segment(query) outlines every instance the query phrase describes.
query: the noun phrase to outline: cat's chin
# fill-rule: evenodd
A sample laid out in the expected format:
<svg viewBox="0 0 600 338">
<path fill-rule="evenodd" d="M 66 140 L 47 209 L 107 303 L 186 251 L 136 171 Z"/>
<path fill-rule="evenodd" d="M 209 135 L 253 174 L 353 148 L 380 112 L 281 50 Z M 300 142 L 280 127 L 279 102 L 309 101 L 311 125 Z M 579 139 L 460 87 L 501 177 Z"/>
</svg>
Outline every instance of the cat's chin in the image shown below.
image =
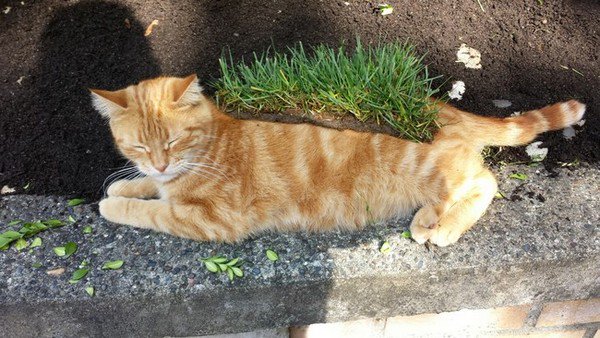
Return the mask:
<svg viewBox="0 0 600 338">
<path fill-rule="evenodd" d="M 167 182 L 177 177 L 179 175 L 177 174 L 154 174 L 156 175 L 151 175 L 152 178 L 160 182 Z"/>
</svg>

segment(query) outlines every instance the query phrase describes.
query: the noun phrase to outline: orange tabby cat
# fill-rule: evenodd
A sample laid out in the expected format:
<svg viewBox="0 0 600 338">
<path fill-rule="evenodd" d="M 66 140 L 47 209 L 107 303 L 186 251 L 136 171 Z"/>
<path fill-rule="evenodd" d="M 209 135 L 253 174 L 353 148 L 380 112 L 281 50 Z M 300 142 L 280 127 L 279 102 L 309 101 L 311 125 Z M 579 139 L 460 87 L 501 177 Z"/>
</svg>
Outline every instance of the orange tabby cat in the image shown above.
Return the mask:
<svg viewBox="0 0 600 338">
<path fill-rule="evenodd" d="M 108 197 L 99 202 L 100 213 L 109 221 L 155 230 L 198 240 L 234 242 L 265 230 L 301 230 L 358 229 L 373 220 L 383 219 L 418 208 L 410 227 L 413 238 L 420 244 L 427 240 L 442 247 L 453 243 L 482 216 L 497 191 L 497 183 L 491 172 L 483 166 L 480 152 L 485 145 L 511 146 L 526 144 L 542 132 L 564 128 L 580 121 L 586 106 L 573 100 L 503 119 L 479 117 L 439 102 L 439 121 L 442 126 L 432 143 L 415 143 L 381 134 L 341 131 L 305 124 L 287 124 L 235 119 L 224 114 L 204 95 L 195 75 L 184 78 L 163 77 L 145 81 L 118 91 L 92 90 L 93 105 L 108 120 L 117 146 L 124 156 L 133 162 L 146 177 L 114 182 L 107 190 Z"/>
</svg>

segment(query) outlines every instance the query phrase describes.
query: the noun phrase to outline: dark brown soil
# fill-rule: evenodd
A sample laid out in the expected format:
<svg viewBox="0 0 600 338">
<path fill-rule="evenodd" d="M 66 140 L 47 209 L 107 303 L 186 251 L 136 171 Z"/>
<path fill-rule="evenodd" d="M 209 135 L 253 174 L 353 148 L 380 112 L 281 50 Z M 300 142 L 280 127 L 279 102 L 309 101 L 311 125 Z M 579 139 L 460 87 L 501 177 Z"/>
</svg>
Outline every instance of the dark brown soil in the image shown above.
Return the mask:
<svg viewBox="0 0 600 338">
<path fill-rule="evenodd" d="M 7 185 L 21 192 L 27 184 L 29 193 L 77 195 L 98 198 L 103 179 L 124 162 L 114 150 L 106 123 L 92 110 L 86 87 L 116 89 L 159 74 L 185 75 L 195 72 L 206 82 L 218 75 L 217 61 L 223 47 L 230 46 L 235 58 L 249 57 L 253 51 L 262 52 L 273 42 L 278 49 L 301 40 L 306 45 L 322 42 L 335 46 L 342 40 L 351 41 L 358 35 L 364 41 L 408 39 L 423 53 L 433 75 L 443 75 L 446 80 L 463 80 L 468 88 L 463 100 L 456 104 L 461 108 L 487 115 L 506 116 L 515 111 L 530 109 L 561 100 L 577 98 L 588 104 L 587 121 L 582 131 L 571 141 L 564 140 L 559 132 L 541 136 L 551 151 L 546 165 L 578 159 L 584 162 L 597 162 L 600 158 L 599 101 L 597 96 L 600 91 L 600 2 L 593 0 L 545 0 L 541 5 L 535 0 L 496 1 L 482 0 L 484 13 L 476 1 L 391 1 L 395 13 L 383 17 L 372 12 L 377 2 L 357 1 L 243 1 L 184 0 L 150 2 L 139 0 L 112 2 L 75 2 L 52 0 L 35 2 L 4 1 L 1 10 L 11 7 L 9 13 L 0 13 L 0 84 L 0 186 Z M 456 52 L 462 42 L 482 52 L 482 70 L 467 69 L 456 61 Z M 507 109 L 494 108 L 492 99 L 512 100 L 513 106 Z M 155 19 L 160 21 L 150 36 L 144 38 L 144 30 Z M 523 153 L 512 151 L 501 155 L 506 159 L 518 158 Z"/>
</svg>

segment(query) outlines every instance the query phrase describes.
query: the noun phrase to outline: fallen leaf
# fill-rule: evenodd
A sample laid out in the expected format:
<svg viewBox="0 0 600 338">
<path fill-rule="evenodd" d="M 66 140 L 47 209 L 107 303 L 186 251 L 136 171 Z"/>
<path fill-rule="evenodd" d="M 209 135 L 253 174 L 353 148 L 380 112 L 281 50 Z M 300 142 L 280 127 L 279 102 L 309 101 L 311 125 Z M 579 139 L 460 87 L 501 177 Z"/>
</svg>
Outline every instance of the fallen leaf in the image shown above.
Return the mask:
<svg viewBox="0 0 600 338">
<path fill-rule="evenodd" d="M 456 62 L 460 62 L 464 63 L 466 68 L 478 69 L 482 69 L 481 60 L 481 53 L 477 50 L 473 48 L 467 46 L 463 43 L 460 47 L 456 54 L 457 58 Z"/>
<path fill-rule="evenodd" d="M 3 11 L 4 14 L 8 14 L 11 10 L 12 7 L 8 6 L 7 5 Z"/>
<path fill-rule="evenodd" d="M 68 200 L 68 205 L 72 207 L 82 204 L 85 200 L 83 199 L 77 198 L 72 199 Z"/>
<path fill-rule="evenodd" d="M 16 191 L 15 189 L 10 187 L 6 185 L 0 189 L 0 194 L 5 194 L 14 193 Z"/>
<path fill-rule="evenodd" d="M 57 276 L 62 275 L 65 271 L 65 269 L 63 268 L 55 268 L 57 269 L 49 270 L 46 272 L 48 275 Z"/>
<path fill-rule="evenodd" d="M 448 97 L 451 99 L 461 100 L 463 95 L 465 91 L 465 83 L 462 81 L 456 81 L 452 83 L 452 87 L 450 91 L 448 91 Z"/>
<path fill-rule="evenodd" d="M 23 80 L 25 77 L 26 76 L 21 76 L 16 82 L 20 85 L 21 85 Z"/>
<path fill-rule="evenodd" d="M 159 21 L 157 20 L 153 20 L 151 24 L 146 28 L 144 36 L 148 36 L 152 33 L 154 26 L 158 25 L 159 23 Z"/>
<path fill-rule="evenodd" d="M 392 251 L 390 244 L 386 241 L 384 242 L 383 242 L 379 250 L 382 253 L 386 254 Z"/>
<path fill-rule="evenodd" d="M 384 16 L 393 13 L 393 8 L 391 5 L 387 4 L 379 4 L 377 8 L 380 14 L 380 15 Z"/>
<path fill-rule="evenodd" d="M 95 288 L 93 286 L 89 286 L 85 288 L 86 293 L 91 297 L 93 297 L 95 293 Z"/>
<path fill-rule="evenodd" d="M 274 262 L 278 260 L 279 258 L 278 254 L 274 251 L 270 249 L 269 248 L 266 252 L 266 255 L 269 260 Z"/>
<path fill-rule="evenodd" d="M 124 21 L 125 26 L 128 30 L 129 29 L 131 28 L 131 24 L 129 19 L 127 17 Z"/>
<path fill-rule="evenodd" d="M 541 161 L 547 156 L 548 152 L 548 148 L 542 148 L 539 146 L 543 143 L 541 141 L 537 141 L 532 143 L 527 146 L 525 150 L 528 155 L 531 159 L 531 160 L 535 162 L 539 162 Z"/>
</svg>

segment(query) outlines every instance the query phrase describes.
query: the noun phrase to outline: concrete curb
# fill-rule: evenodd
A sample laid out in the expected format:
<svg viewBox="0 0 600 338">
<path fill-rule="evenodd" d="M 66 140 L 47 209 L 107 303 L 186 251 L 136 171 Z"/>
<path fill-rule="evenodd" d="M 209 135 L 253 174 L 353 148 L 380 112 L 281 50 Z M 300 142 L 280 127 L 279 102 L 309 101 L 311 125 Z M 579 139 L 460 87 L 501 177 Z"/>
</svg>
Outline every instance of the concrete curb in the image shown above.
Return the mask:
<svg viewBox="0 0 600 338">
<path fill-rule="evenodd" d="M 600 296 L 600 238 L 600 167 L 583 165 L 574 170 L 562 168 L 553 173 L 537 167 L 510 166 L 497 170 L 501 190 L 507 198 L 496 200 L 479 224 L 454 246 L 430 250 L 400 236 L 410 218 L 400 218 L 376 225 L 357 233 L 297 234 L 268 234 L 234 245 L 199 243 L 150 232 L 108 224 L 98 216 L 96 204 L 68 207 L 64 197 L 5 196 L 0 199 L 0 225 L 18 218 L 26 220 L 75 217 L 77 223 L 41 233 L 43 247 L 19 253 L 13 249 L 0 253 L 0 332 L 17 336 L 176 336 L 249 331 L 293 325 L 457 310 L 463 308 L 485 308 L 553 300 L 580 299 Z M 247 260 L 244 277 L 230 283 L 224 275 L 217 276 L 207 271 L 197 259 L 215 254 Z M 66 259 L 57 257 L 51 249 L 72 240 L 79 245 L 78 252 Z M 67 281 L 83 260 L 89 261 L 90 272 L 81 282 L 72 285 Z M 126 261 L 122 269 L 113 271 L 100 270 L 102 263 L 115 258 Z M 279 253 L 280 260 L 273 264 L 263 254 L 268 247 Z M 392 245 L 392 252 L 384 255 L 377 250 L 384 239 Z M 514 172 L 526 173 L 529 178 L 525 181 L 507 179 Z M 59 276 L 48 275 L 45 271 L 64 266 L 66 272 Z M 90 298 L 83 289 L 89 284 L 95 287 L 96 295 Z M 91 235 L 82 234 L 85 225 L 95 228 Z M 41 269 L 31 267 L 36 262 L 43 263 Z"/>
</svg>

